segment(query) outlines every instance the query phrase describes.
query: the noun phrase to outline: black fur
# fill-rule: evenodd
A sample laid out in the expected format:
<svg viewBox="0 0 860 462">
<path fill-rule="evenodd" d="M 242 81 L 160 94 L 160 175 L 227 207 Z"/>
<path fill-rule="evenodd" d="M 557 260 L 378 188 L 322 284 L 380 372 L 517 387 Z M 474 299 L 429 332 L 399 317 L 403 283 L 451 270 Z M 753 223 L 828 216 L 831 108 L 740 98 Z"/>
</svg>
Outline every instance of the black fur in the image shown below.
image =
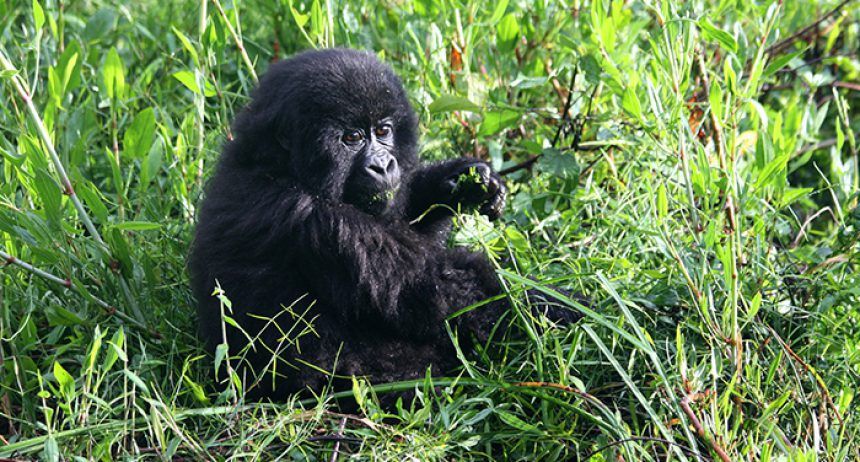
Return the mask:
<svg viewBox="0 0 860 462">
<path fill-rule="evenodd" d="M 331 381 L 331 371 L 342 377 L 366 376 L 374 383 L 423 377 L 429 364 L 435 373 L 445 373 L 459 364 L 445 326 L 445 317 L 462 308 L 503 292 L 487 257 L 461 248 L 446 248 L 453 207 L 474 207 L 494 219 L 504 206 L 505 188 L 501 178 L 483 161 L 463 158 L 429 165 L 420 164 L 416 154 L 417 121 L 397 75 L 370 53 L 333 49 L 307 52 L 272 65 L 260 83 L 249 106 L 234 120 L 234 139 L 226 145 L 203 202 L 190 261 L 193 289 L 199 304 L 200 332 L 212 350 L 222 341 L 220 306 L 212 293 L 217 280 L 232 302 L 234 319 L 253 340 L 229 325 L 226 333 L 231 355 L 245 355 L 246 363 L 238 369 L 249 381 L 249 395 L 283 400 L 286 394 L 305 389 L 318 391 Z M 380 199 L 367 194 L 365 190 L 382 190 L 360 173 L 361 161 L 376 152 L 396 158 L 399 187 Z M 459 332 L 485 339 L 508 302 L 501 299 L 452 320 Z M 374 144 L 369 135 L 384 119 L 390 121 L 393 139 Z M 368 148 L 363 151 L 347 143 L 344 134 L 353 128 L 368 134 Z M 557 309 L 559 318 L 574 321 L 578 314 Z"/>
</svg>

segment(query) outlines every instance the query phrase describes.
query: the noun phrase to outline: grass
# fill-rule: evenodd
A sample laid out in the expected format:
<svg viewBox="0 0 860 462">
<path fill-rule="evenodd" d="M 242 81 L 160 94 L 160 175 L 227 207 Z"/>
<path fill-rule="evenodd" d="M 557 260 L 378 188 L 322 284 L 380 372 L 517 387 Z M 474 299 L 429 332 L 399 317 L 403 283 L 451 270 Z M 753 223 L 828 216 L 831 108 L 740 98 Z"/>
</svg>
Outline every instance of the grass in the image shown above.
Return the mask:
<svg viewBox="0 0 860 462">
<path fill-rule="evenodd" d="M 0 274 L 0 457 L 57 460 L 170 459 L 402 459 L 843 461 L 860 459 L 857 386 L 860 381 L 860 166 L 858 162 L 860 9 L 857 1 L 535 1 L 436 0 L 371 2 L 362 0 L 157 2 L 0 0 L 0 257 L 7 261 Z M 462 374 L 397 384 L 370 384 L 360 379 L 341 395 L 356 396 L 363 412 L 341 415 L 332 396 L 274 404 L 248 404 L 208 377 L 212 365 L 194 334 L 194 311 L 184 263 L 201 192 L 234 116 L 270 61 L 306 48 L 335 45 L 375 50 L 401 74 L 422 122 L 422 157 L 429 159 L 468 154 L 488 159 L 506 174 L 512 194 L 504 218 L 494 226 L 473 215 L 458 216 L 455 244 L 480 247 L 497 261 L 500 277 L 519 302 L 524 287 L 548 292 L 556 285 L 585 293 L 595 302 L 575 328 L 556 328 L 518 308 L 499 327 L 502 339 L 465 355 Z M 390 411 L 376 405 L 379 394 L 414 389 L 418 398 Z"/>
</svg>

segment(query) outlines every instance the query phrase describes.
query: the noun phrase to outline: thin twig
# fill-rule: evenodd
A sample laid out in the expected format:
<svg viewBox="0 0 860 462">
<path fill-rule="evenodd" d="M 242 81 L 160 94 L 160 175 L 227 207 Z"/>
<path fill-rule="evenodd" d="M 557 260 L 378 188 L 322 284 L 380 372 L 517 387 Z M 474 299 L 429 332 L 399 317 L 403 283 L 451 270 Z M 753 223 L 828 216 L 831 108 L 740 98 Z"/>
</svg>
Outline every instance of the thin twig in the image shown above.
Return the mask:
<svg viewBox="0 0 860 462">
<path fill-rule="evenodd" d="M 336 433 L 337 438 L 333 449 L 333 453 L 330 462 L 337 462 L 339 457 L 339 453 L 341 441 L 350 441 L 349 437 L 344 437 L 343 433 L 346 425 L 347 418 L 343 417 L 340 422 L 337 434 Z"/>
<path fill-rule="evenodd" d="M 109 315 L 114 315 L 126 322 L 131 324 L 156 337 L 161 338 L 160 334 L 150 330 L 142 323 L 138 320 L 124 313 L 105 301 L 93 295 L 80 286 L 73 283 L 71 279 L 60 277 L 36 267 L 29 263 L 21 260 L 3 251 L 0 251 L 0 263 L 7 265 L 15 265 L 35 275 L 69 289 L 73 290 L 87 298 L 91 299 Z"/>
<path fill-rule="evenodd" d="M 854 0 L 844 0 L 828 12 L 814 21 L 810 24 L 782 40 L 772 45 L 765 50 L 765 54 L 772 55 L 779 54 L 796 41 L 804 37 L 818 27 L 823 22 L 842 10 L 843 8 Z"/>
<path fill-rule="evenodd" d="M 681 407 L 691 422 L 699 437 L 703 439 L 713 450 L 723 462 L 731 462 L 731 460 L 726 452 L 713 437 L 707 434 L 704 427 L 692 409 L 690 405 L 692 398 L 698 396 L 698 394 L 688 395 L 683 396 L 680 402 Z"/>
<path fill-rule="evenodd" d="M 776 332 L 772 327 L 766 326 L 771 334 L 778 342 L 789 356 L 802 366 L 804 370 L 812 375 L 828 408 L 832 410 L 836 417 L 840 425 L 844 425 L 844 421 L 839 411 L 832 399 L 828 389 L 823 379 L 820 374 L 798 355 Z"/>
</svg>

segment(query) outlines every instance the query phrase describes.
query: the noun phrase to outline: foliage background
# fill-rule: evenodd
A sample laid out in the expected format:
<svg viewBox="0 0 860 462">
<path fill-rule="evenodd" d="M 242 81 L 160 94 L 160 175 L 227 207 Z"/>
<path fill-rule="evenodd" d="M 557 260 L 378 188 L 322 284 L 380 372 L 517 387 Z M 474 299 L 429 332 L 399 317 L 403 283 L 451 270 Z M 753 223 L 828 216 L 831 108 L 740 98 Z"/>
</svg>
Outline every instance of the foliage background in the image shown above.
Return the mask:
<svg viewBox="0 0 860 462">
<path fill-rule="evenodd" d="M 858 273 L 858 118 L 860 8 L 857 1 L 632 1 L 322 0 L 224 1 L 0 0 L 0 256 L 7 262 L 0 272 L 0 457 L 60 459 L 340 459 L 691 460 L 860 460 L 856 390 L 860 372 L 860 277 Z M 475 216 L 460 216 L 456 244 L 480 246 L 493 257 L 514 296 L 533 279 L 587 293 L 596 304 L 575 328 L 555 328 L 517 308 L 511 328 L 525 332 L 471 354 L 462 375 L 399 385 L 417 390 L 418 400 L 386 415 L 374 402 L 390 385 L 355 383 L 363 414 L 343 416 L 330 399 L 267 405 L 244 404 L 232 384 L 215 384 L 207 377 L 212 365 L 197 341 L 184 263 L 201 189 L 230 130 L 229 123 L 270 61 L 306 48 L 336 45 L 374 50 L 400 73 L 422 121 L 422 155 L 429 159 L 469 154 L 489 159 L 498 169 L 510 169 L 511 200 L 502 223 L 492 226 Z"/>
</svg>

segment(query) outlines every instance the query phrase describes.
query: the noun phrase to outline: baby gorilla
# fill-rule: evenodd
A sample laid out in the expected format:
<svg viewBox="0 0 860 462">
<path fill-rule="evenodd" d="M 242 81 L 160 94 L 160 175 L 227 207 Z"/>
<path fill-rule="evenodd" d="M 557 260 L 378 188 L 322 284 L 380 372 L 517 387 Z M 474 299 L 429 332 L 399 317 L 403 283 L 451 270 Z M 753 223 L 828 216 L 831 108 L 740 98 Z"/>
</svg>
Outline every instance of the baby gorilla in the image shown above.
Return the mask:
<svg viewBox="0 0 860 462">
<path fill-rule="evenodd" d="M 201 334 L 212 351 L 226 339 L 230 355 L 243 358 L 237 366 L 250 398 L 284 399 L 287 394 L 306 389 L 318 392 L 327 384 L 357 375 L 379 383 L 423 377 L 429 365 L 434 373 L 447 373 L 459 364 L 444 320 L 457 310 L 503 293 L 489 260 L 482 254 L 446 246 L 453 210 L 472 208 L 494 220 L 501 214 L 507 193 L 502 179 L 482 160 L 463 158 L 423 166 L 416 157 L 417 122 L 402 85 L 393 71 L 369 53 L 339 49 L 306 52 L 272 65 L 253 95 L 252 102 L 238 117 L 202 204 L 189 265 L 197 301 Z M 501 298 L 450 320 L 463 337 L 486 339 L 509 303 Z M 238 326 L 222 328 L 221 305 L 212 290 L 218 283 L 233 304 L 226 312 Z M 570 323 L 580 317 L 577 312 L 548 308 L 549 318 Z"/>
</svg>

